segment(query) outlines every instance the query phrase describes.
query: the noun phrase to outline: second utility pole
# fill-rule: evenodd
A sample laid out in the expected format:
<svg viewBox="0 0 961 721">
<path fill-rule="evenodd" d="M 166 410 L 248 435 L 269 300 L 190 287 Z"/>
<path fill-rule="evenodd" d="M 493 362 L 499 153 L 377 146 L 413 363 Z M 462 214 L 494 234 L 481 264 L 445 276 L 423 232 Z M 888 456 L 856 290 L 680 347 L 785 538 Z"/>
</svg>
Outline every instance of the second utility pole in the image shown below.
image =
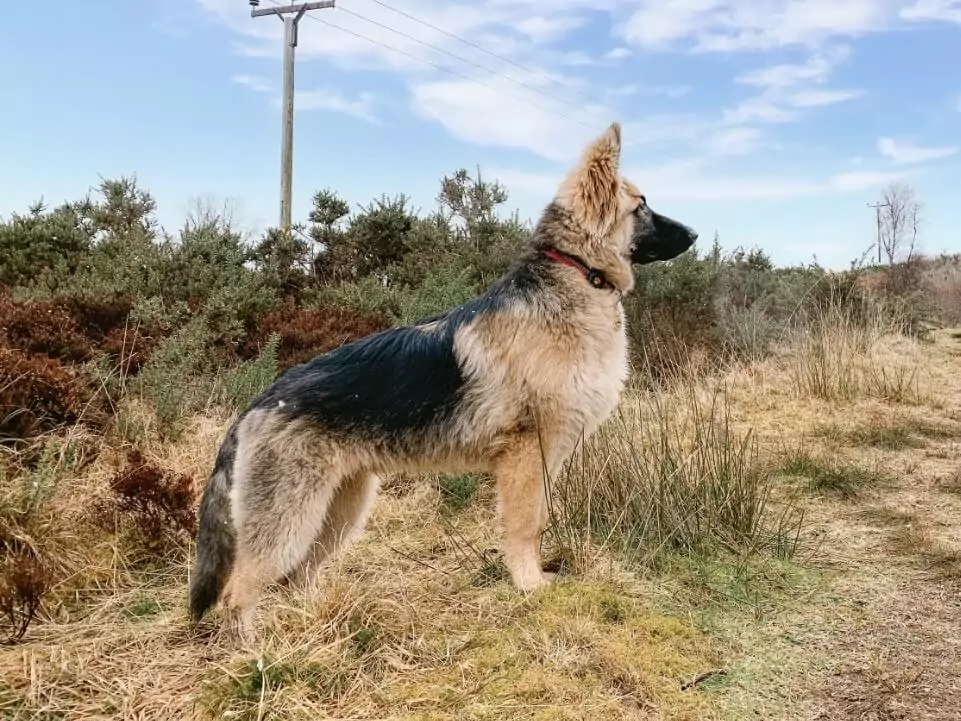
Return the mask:
<svg viewBox="0 0 961 721">
<path fill-rule="evenodd" d="M 292 223 L 293 122 L 294 104 L 294 81 L 295 49 L 297 45 L 299 22 L 307 11 L 331 8 L 335 6 L 334 0 L 303 3 L 259 9 L 259 0 L 250 0 L 252 18 L 274 14 L 284 22 L 284 39 L 282 119 L 281 176 L 280 227 L 283 232 L 289 233 Z"/>
<path fill-rule="evenodd" d="M 880 208 L 885 207 L 890 207 L 890 203 L 877 203 L 872 206 L 869 202 L 868 207 L 873 207 L 876 211 L 877 234 L 878 256 L 878 263 L 880 266 L 882 260 L 881 224 Z"/>
</svg>

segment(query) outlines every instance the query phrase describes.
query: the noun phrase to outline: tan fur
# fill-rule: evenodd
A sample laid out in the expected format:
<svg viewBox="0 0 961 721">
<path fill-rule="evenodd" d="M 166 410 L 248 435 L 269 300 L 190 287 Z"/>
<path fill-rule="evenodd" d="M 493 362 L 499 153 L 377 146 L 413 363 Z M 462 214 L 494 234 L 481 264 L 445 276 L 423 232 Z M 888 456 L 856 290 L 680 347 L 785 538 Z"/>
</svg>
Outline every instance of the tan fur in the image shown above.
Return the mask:
<svg viewBox="0 0 961 721">
<path fill-rule="evenodd" d="M 490 470 L 494 473 L 504 534 L 504 558 L 516 587 L 530 591 L 550 580 L 540 566 L 539 542 L 547 520 L 545 474 L 555 474 L 583 434 L 590 435 L 615 408 L 628 374 L 627 343 L 621 295 L 634 288 L 630 254 L 635 209 L 642 196 L 636 187 L 619 176 L 620 126 L 615 123 L 586 149 L 580 161 L 562 183 L 555 200 L 571 217 L 548 229 L 557 247 L 602 270 L 621 293 L 597 290 L 586 283 L 579 271 L 559 264 L 554 269 L 563 290 L 544 303 L 561 303 L 564 323 L 552 322 L 529 306 L 505 307 L 458 327 L 454 337 L 454 353 L 465 376 L 470 407 L 434 438 L 429 452 L 406 456 L 372 445 L 330 438 L 304 422 L 283 422 L 275 411 L 253 411 L 240 423 L 231 510 L 237 532 L 236 562 L 223 600 L 243 630 L 249 629 L 251 614 L 263 587 L 278 576 L 290 575 L 299 583 L 310 583 L 320 563 L 360 534 L 375 498 L 378 475 L 397 472 Z M 441 319 L 420 326 L 423 333 L 440 334 L 447 320 Z"/>
</svg>

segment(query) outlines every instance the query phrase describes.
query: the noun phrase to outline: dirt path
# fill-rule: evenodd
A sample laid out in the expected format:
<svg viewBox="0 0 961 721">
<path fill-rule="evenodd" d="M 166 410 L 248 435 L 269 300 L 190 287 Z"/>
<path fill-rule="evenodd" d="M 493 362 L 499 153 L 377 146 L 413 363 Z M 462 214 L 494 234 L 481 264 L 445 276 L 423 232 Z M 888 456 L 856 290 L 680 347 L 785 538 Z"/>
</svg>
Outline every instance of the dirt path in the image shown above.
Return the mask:
<svg viewBox="0 0 961 721">
<path fill-rule="evenodd" d="M 779 695 L 796 697 L 777 718 L 849 721 L 956 721 L 961 719 L 961 333 L 942 330 L 923 351 L 928 398 L 914 406 L 859 404 L 824 420 L 820 450 L 826 455 L 872 472 L 867 481 L 847 498 L 827 491 L 810 503 L 809 527 L 822 541 L 814 564 L 825 572 L 829 587 L 800 610 L 778 618 L 779 639 L 788 639 L 803 659 L 780 675 L 786 687 Z M 802 675 L 801 683 L 790 675 L 796 672 Z"/>
</svg>

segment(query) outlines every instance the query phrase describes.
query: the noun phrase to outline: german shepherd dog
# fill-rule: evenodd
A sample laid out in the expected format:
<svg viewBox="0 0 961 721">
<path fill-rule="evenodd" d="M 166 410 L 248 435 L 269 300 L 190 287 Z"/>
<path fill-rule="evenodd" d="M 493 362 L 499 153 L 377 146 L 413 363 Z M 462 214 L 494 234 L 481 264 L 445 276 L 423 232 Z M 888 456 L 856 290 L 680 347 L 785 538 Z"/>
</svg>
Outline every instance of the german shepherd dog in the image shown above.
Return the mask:
<svg viewBox="0 0 961 721">
<path fill-rule="evenodd" d="M 266 584 L 287 579 L 312 583 L 318 566 L 362 532 L 382 475 L 400 471 L 451 473 L 485 470 L 494 474 L 503 533 L 502 552 L 514 586 L 530 592 L 552 579 L 541 567 L 539 541 L 547 521 L 544 475 L 553 476 L 581 438 L 591 435 L 616 407 L 629 370 L 622 295 L 634 289 L 633 265 L 672 259 L 687 250 L 698 237 L 690 228 L 652 211 L 638 188 L 620 175 L 621 127 L 616 122 L 590 144 L 542 214 L 525 254 L 481 296 L 412 326 L 393 328 L 352 342 L 286 371 L 240 415 L 223 440 L 200 504 L 196 559 L 189 591 L 191 617 L 196 623 L 219 599 L 242 637 L 248 636 L 258 600 Z"/>
</svg>

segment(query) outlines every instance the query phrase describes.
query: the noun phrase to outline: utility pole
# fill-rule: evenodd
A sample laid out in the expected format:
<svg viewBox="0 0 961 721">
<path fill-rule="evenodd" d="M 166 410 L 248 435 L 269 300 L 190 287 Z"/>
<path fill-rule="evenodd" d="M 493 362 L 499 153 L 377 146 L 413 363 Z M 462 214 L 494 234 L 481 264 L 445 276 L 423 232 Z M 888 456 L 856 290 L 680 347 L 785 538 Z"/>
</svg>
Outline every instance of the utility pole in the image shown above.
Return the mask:
<svg viewBox="0 0 961 721">
<path fill-rule="evenodd" d="M 290 233 L 292 209 L 293 132 L 295 50 L 298 40 L 298 30 L 299 22 L 307 11 L 332 8 L 336 5 L 334 0 L 302 3 L 259 9 L 260 0 L 249 0 L 252 18 L 273 15 L 280 19 L 284 25 L 283 92 L 282 105 L 282 128 L 280 202 L 280 228 L 285 233 Z"/>
<path fill-rule="evenodd" d="M 876 210 L 877 236 L 878 256 L 878 264 L 880 265 L 882 261 L 881 225 L 880 208 L 885 207 L 890 207 L 890 203 L 880 203 L 872 204 L 868 203 L 867 206 L 872 207 Z"/>
</svg>

